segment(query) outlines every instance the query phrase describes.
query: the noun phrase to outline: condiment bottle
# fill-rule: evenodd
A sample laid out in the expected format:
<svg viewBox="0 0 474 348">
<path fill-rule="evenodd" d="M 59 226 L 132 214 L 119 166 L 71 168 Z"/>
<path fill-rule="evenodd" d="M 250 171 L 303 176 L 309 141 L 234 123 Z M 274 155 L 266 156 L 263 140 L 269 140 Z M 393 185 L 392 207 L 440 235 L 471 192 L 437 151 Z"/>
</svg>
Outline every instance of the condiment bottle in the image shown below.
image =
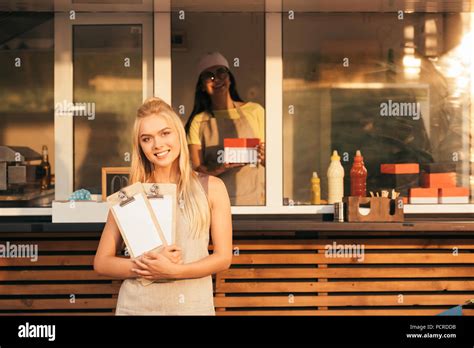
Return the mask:
<svg viewBox="0 0 474 348">
<path fill-rule="evenodd" d="M 364 165 L 363 158 L 359 149 L 358 151 L 357 149 L 353 164 L 350 173 L 350 178 L 351 196 L 356 196 L 365 197 L 366 195 L 367 170 Z"/>
<path fill-rule="evenodd" d="M 320 195 L 320 179 L 317 174 L 317 172 L 313 172 L 311 180 L 312 188 L 312 197 L 311 202 L 313 205 L 317 205 L 321 204 Z"/>
<path fill-rule="evenodd" d="M 340 161 L 340 157 L 335 149 L 332 155 L 330 164 L 327 172 L 328 182 L 328 203 L 331 204 L 338 202 L 342 202 L 344 195 L 344 181 L 343 183 L 344 175 L 344 170 Z"/>
</svg>

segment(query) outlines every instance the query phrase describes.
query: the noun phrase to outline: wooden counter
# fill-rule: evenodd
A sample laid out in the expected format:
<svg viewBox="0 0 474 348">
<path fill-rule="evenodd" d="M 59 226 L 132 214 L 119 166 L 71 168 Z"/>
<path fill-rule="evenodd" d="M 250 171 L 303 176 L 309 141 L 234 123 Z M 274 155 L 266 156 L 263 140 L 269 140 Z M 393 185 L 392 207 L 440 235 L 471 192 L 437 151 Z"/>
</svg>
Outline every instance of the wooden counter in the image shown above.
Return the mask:
<svg viewBox="0 0 474 348">
<path fill-rule="evenodd" d="M 287 314 L 293 315 L 434 315 L 474 297 L 474 222 L 465 218 L 449 221 L 434 217 L 430 221 L 415 219 L 402 223 L 336 223 L 317 220 L 312 216 L 234 216 L 234 255 L 232 268 L 217 275 L 214 284 L 217 315 Z M 0 222 L 0 244 L 37 244 L 40 255 L 36 263 L 24 258 L 0 258 L 0 315 L 23 314 L 113 315 L 120 281 L 99 276 L 93 271 L 92 264 L 103 224 L 55 224 L 32 221 L 28 223 Z M 472 310 L 466 309 L 463 314 L 472 315 Z"/>
</svg>

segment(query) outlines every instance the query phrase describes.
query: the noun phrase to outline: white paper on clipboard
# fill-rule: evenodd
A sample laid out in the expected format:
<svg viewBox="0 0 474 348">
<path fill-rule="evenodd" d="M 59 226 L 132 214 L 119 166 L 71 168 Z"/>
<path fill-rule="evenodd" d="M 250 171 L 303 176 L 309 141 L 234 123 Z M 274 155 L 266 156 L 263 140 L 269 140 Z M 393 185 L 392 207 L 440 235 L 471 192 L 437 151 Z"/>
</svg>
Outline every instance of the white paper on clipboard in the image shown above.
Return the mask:
<svg viewBox="0 0 474 348">
<path fill-rule="evenodd" d="M 145 190 L 151 206 L 156 217 L 168 245 L 175 244 L 176 216 L 176 184 L 154 184 L 143 184 Z"/>
<path fill-rule="evenodd" d="M 112 207 L 124 230 L 127 231 L 127 237 L 130 249 L 129 251 L 135 256 L 139 256 L 146 252 L 161 246 L 163 243 L 161 240 L 151 219 L 144 200 L 141 195 L 134 195 L 135 201 L 123 207 L 119 205 Z"/>
<path fill-rule="evenodd" d="M 117 224 L 131 256 L 135 258 L 139 257 L 144 253 L 158 248 L 167 244 L 148 200 L 145 195 L 145 193 L 141 183 L 136 183 L 121 190 L 120 192 L 108 197 L 108 201 Z"/>
</svg>

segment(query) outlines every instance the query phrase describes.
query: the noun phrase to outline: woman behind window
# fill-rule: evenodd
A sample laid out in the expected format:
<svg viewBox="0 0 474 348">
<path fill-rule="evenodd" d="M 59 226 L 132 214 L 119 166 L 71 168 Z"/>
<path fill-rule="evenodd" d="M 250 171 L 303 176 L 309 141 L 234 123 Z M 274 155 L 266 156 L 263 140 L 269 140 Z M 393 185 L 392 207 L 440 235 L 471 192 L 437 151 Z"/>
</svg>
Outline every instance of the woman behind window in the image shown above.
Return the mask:
<svg viewBox="0 0 474 348">
<path fill-rule="evenodd" d="M 198 64 L 199 77 L 196 85 L 194 107 L 185 127 L 187 133 L 189 147 L 193 168 L 202 173 L 217 176 L 223 180 L 229 193 L 231 205 L 265 205 L 265 185 L 264 181 L 265 151 L 264 135 L 265 131 L 264 116 L 264 110 L 261 105 L 251 102 L 243 102 L 237 91 L 235 78 L 230 71 L 227 60 L 218 52 L 206 54 Z M 260 138 L 260 144 L 257 149 L 259 165 L 228 164 L 223 162 L 223 144 L 225 138 Z"/>
<path fill-rule="evenodd" d="M 157 98 L 150 98 L 138 110 L 133 132 L 133 150 L 130 182 L 157 183 L 176 183 L 179 201 L 177 211 L 176 244 L 164 248 L 159 252 L 149 252 L 134 260 L 116 256 L 121 248 L 123 241 L 113 216 L 109 213 L 102 235 L 94 262 L 94 269 L 101 275 L 125 279 L 120 288 L 116 311 L 116 315 L 214 315 L 212 280 L 211 275 L 228 268 L 232 257 L 232 230 L 229 198 L 223 183 L 219 178 L 195 173 L 190 166 L 185 131 L 179 118 L 168 104 Z M 211 230 L 214 249 L 212 255 L 208 255 L 209 230 Z M 145 287 L 136 279 L 140 277 L 157 282 Z"/>
</svg>

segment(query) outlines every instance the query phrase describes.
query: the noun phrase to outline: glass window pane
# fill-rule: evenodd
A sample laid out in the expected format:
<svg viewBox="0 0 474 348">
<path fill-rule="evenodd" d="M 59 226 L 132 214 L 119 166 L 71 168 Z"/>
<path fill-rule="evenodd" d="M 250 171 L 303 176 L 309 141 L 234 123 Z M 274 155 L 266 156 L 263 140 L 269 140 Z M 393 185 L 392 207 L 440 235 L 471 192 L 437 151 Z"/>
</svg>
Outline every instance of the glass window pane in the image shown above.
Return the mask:
<svg viewBox="0 0 474 348">
<path fill-rule="evenodd" d="M 172 104 L 186 125 L 194 168 L 200 171 L 218 176 L 224 181 L 230 196 L 232 205 L 265 205 L 265 170 L 264 163 L 257 163 L 258 157 L 255 143 L 252 138 L 262 143 L 265 141 L 265 113 L 263 108 L 265 101 L 265 37 L 263 1 L 255 1 L 251 4 L 242 4 L 233 0 L 220 4 L 215 3 L 210 7 L 203 6 L 198 8 L 185 1 L 172 1 Z M 225 163 L 233 163 L 234 168 L 226 168 Z M 227 144 L 224 150 L 224 140 Z"/>
<path fill-rule="evenodd" d="M 53 14 L 49 12 L 2 12 L 0 23 L 0 171 L 0 207 L 50 207 L 54 196 L 54 178 L 49 188 L 41 189 L 41 178 L 45 173 L 37 167 L 41 161 L 43 146 L 46 146 L 49 152 L 50 173 L 54 173 L 54 29 Z"/>
<path fill-rule="evenodd" d="M 472 24 L 474 18 L 472 12 L 462 12 L 464 7 L 440 10 L 436 7 L 408 9 L 401 13 L 390 7 L 383 14 L 375 5 L 349 11 L 343 5 L 327 4 L 325 8 L 307 8 L 311 13 L 295 12 L 293 19 L 283 16 L 284 107 L 284 196 L 286 202 L 292 200 L 297 204 L 311 204 L 311 176 L 315 170 L 321 179 L 321 197 L 327 201 L 328 193 L 327 172 L 332 151 L 337 149 L 345 172 L 344 183 L 344 196 L 350 196 L 350 172 L 356 151 L 361 150 L 368 173 L 367 192 L 394 188 L 406 197 L 410 188 L 436 185 L 428 183 L 431 176 L 424 174 L 408 176 L 392 175 L 381 172 L 381 164 L 406 163 L 443 163 L 445 173 L 455 172 L 455 186 L 470 188 L 471 131 L 470 127 L 473 67 L 472 56 L 473 39 Z M 288 1 L 285 8 L 291 8 L 296 2 Z"/>
<path fill-rule="evenodd" d="M 74 103 L 77 111 L 74 117 L 74 190 L 84 188 L 96 194 L 101 193 L 101 167 L 126 167 L 130 166 L 131 141 L 130 132 L 135 118 L 137 106 L 141 105 L 142 97 L 142 25 L 79 25 L 74 27 L 73 35 Z"/>
</svg>

